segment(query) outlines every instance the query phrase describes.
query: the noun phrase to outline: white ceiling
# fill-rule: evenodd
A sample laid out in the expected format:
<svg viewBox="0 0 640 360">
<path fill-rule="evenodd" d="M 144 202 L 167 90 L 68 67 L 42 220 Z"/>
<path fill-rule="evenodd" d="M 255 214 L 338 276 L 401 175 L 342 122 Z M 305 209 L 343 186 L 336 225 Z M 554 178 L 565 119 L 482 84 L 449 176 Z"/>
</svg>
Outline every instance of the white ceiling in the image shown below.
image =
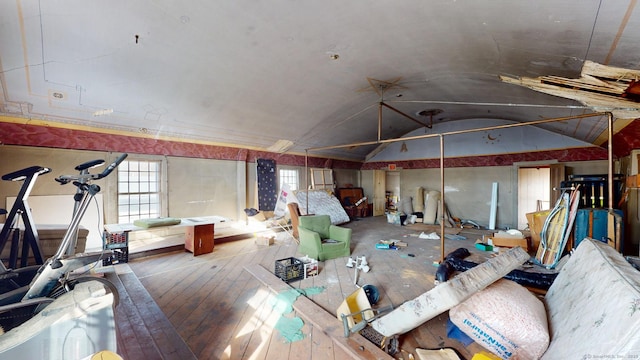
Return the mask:
<svg viewBox="0 0 640 360">
<path fill-rule="evenodd" d="M 302 1 L 212 0 L 8 0 L 0 2 L 0 112 L 5 115 L 151 134 L 156 136 L 266 149 L 281 139 L 294 142 L 293 153 L 316 147 L 375 141 L 378 135 L 378 104 L 381 99 L 401 112 L 429 124 L 431 117 L 418 115 L 423 110 L 442 109 L 433 119 L 435 132 L 439 123 L 458 120 L 491 119 L 521 122 L 592 112 L 580 103 L 502 82 L 498 76 L 529 77 L 552 75 L 578 78 L 584 60 L 638 70 L 640 59 L 640 8 L 635 1 L 557 0 L 530 1 L 502 0 Z M 568 123 L 541 125 L 547 129 L 592 144 L 607 125 L 601 116 Z M 396 138 L 423 127 L 398 113 L 383 107 L 381 139 Z M 323 155 L 363 161 L 377 145 L 321 151 Z"/>
</svg>

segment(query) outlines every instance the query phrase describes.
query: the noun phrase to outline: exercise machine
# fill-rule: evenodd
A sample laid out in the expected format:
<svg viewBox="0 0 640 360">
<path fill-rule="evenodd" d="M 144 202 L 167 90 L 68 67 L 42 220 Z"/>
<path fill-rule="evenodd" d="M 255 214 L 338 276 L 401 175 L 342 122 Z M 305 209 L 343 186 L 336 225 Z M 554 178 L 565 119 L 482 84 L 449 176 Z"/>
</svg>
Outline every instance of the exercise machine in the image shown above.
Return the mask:
<svg viewBox="0 0 640 360">
<path fill-rule="evenodd" d="M 56 253 L 41 265 L 28 285 L 0 294 L 0 324 L 7 330 L 7 324 L 2 322 L 12 318 L 12 314 L 7 313 L 16 312 L 20 313 L 25 321 L 39 312 L 56 298 L 65 293 L 72 291 L 76 284 L 89 281 L 101 282 L 114 296 L 116 305 L 118 300 L 117 291 L 114 285 L 104 278 L 76 273 L 80 269 L 84 269 L 87 265 L 96 264 L 104 257 L 111 256 L 111 251 L 105 250 L 98 252 L 75 254 L 75 245 L 79 224 L 92 200 L 101 191 L 100 186 L 91 182 L 108 176 L 128 155 L 123 153 L 103 171 L 98 174 L 91 174 L 88 170 L 105 162 L 101 160 L 95 160 L 78 165 L 75 169 L 79 171 L 78 175 L 61 175 L 55 180 L 64 185 L 70 183 L 79 188 L 73 198 L 76 202 L 73 215 L 68 228 Z M 10 327 L 18 326 L 22 323 L 11 320 Z M 18 302 L 24 304 L 24 307 L 14 304 Z"/>
<path fill-rule="evenodd" d="M 11 233 L 13 233 L 10 250 L 9 269 L 14 269 L 17 267 L 17 257 L 18 253 L 20 232 L 18 221 L 21 217 L 25 228 L 23 239 L 23 243 L 21 255 L 21 267 L 27 267 L 29 248 L 32 250 L 36 263 L 40 265 L 43 264 L 43 257 L 39 245 L 38 233 L 34 223 L 30 208 L 28 204 L 28 198 L 33 187 L 38 177 L 51 171 L 49 168 L 38 166 L 32 166 L 2 176 L 2 180 L 9 181 L 23 181 L 20 191 L 8 215 L 0 233 L 0 253 L 4 248 Z M 6 273 L 8 268 L 0 261 L 0 273 Z M 2 209 L 3 210 L 0 214 L 6 214 L 6 210 Z"/>
</svg>

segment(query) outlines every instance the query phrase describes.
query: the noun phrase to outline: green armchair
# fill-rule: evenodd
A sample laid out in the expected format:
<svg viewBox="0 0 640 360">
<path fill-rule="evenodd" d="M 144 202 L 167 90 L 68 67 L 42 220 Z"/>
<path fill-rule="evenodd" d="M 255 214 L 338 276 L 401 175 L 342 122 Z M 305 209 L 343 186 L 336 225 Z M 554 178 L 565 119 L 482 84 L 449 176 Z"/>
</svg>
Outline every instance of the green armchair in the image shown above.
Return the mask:
<svg viewBox="0 0 640 360">
<path fill-rule="evenodd" d="M 301 216 L 299 219 L 298 231 L 299 235 L 299 243 L 298 252 L 321 261 L 342 257 L 350 256 L 350 242 L 353 229 L 332 225 L 329 215 L 313 215 L 311 216 Z"/>
</svg>

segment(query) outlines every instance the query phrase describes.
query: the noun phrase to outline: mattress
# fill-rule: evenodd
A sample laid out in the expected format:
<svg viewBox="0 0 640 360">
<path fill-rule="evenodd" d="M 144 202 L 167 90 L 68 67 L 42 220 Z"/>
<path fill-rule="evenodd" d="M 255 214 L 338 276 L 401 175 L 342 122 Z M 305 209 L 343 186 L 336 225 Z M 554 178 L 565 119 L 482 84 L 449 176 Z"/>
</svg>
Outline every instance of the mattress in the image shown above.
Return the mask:
<svg viewBox="0 0 640 360">
<path fill-rule="evenodd" d="M 640 289 L 640 272 L 634 268 L 614 248 L 595 240 L 588 238 L 582 240 L 573 254 L 561 270 L 545 296 L 545 301 L 549 322 L 551 344 L 541 359 L 582 359 L 595 357 L 606 358 L 627 358 L 640 356 Z"/>
<path fill-rule="evenodd" d="M 350 218 L 342 206 L 340 202 L 336 197 L 325 190 L 302 190 L 295 193 L 302 214 L 329 215 L 331 219 L 331 224 L 336 225 L 349 222 Z M 307 193 L 308 195 L 308 210 L 307 207 Z"/>
</svg>

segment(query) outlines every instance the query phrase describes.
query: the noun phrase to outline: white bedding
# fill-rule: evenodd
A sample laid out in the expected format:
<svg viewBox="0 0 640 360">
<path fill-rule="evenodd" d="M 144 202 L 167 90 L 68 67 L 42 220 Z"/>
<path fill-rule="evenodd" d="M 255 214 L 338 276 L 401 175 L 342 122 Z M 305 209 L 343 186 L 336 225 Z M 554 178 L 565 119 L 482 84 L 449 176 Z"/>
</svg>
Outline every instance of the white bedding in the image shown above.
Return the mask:
<svg viewBox="0 0 640 360">
<path fill-rule="evenodd" d="M 331 223 L 334 225 L 345 223 L 350 221 L 350 219 L 340 202 L 335 196 L 330 194 L 325 190 L 300 190 L 295 193 L 302 214 L 329 215 L 331 219 Z M 309 209 L 307 211 L 307 193 L 309 198 L 308 205 Z"/>
</svg>

